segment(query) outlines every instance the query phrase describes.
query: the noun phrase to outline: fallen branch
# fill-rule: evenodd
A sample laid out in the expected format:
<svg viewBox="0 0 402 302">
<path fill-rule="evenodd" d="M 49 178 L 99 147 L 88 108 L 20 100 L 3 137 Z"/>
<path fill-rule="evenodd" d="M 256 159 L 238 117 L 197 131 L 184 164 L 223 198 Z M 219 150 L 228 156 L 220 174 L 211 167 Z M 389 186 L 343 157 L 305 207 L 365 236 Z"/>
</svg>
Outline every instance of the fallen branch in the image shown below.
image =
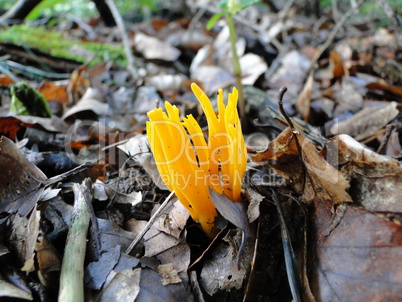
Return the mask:
<svg viewBox="0 0 402 302">
<path fill-rule="evenodd" d="M 74 207 L 69 230 L 67 237 L 65 250 L 61 270 L 58 302 L 77 302 L 84 301 L 84 263 L 85 257 L 87 236 L 90 219 L 87 203 L 92 197 L 92 187 L 90 179 L 86 178 L 81 185 L 77 184 L 72 185 L 75 197 Z"/>
</svg>

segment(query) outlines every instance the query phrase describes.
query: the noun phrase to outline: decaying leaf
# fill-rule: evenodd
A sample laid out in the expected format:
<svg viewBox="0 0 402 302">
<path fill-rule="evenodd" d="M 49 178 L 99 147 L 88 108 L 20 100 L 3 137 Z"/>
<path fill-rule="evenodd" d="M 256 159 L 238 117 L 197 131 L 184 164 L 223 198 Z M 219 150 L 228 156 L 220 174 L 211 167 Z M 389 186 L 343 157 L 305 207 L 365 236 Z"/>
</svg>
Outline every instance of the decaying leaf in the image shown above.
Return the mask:
<svg viewBox="0 0 402 302">
<path fill-rule="evenodd" d="M 386 212 L 393 212 L 402 213 L 402 205 L 400 201 L 402 179 L 402 168 L 400 163 L 385 156 L 380 155 L 366 148 L 348 135 L 338 135 L 331 140 L 326 146 L 327 158 L 331 164 L 341 166 L 340 171 L 351 184 L 350 193 L 354 201 L 361 204 L 367 209 L 371 211 Z"/>
<path fill-rule="evenodd" d="M 189 217 L 189 213 L 185 209 L 177 200 L 172 207 L 167 208 L 144 236 L 145 256 L 152 257 L 150 256 L 159 255 L 180 244 L 181 240 L 180 235 L 184 229 L 186 222 Z M 169 262 L 173 262 L 172 258 Z"/>
<path fill-rule="evenodd" d="M 41 216 L 40 211 L 36 211 L 36 206 L 28 218 L 26 217 L 15 214 L 12 220 L 11 228 L 12 228 L 10 239 L 10 243 L 14 248 L 17 251 L 16 256 L 18 260 L 23 266 L 21 270 L 28 272 L 32 272 L 34 269 L 34 255 L 36 242 L 39 234 L 39 224 Z"/>
<path fill-rule="evenodd" d="M 309 116 L 310 110 L 310 106 L 312 90 L 313 85 L 314 81 L 313 82 L 314 77 L 314 73 L 312 71 L 309 75 L 307 80 L 297 100 L 296 107 L 304 119 L 306 121 L 307 121 Z"/>
<path fill-rule="evenodd" d="M 301 199 L 309 204 L 314 198 L 318 198 L 330 200 L 332 204 L 340 204 L 344 202 L 351 202 L 352 200 L 346 190 L 349 186 L 343 175 L 320 156 L 315 147 L 304 135 L 298 132 L 294 132 L 288 127 L 274 140 L 270 142 L 267 150 L 254 156 L 253 161 L 262 162 L 266 161 L 271 168 L 289 179 L 297 194 L 301 194 Z M 300 146 L 301 153 L 300 155 L 298 145 Z"/>
<path fill-rule="evenodd" d="M 314 212 L 310 214 L 312 222 L 312 243 L 308 258 L 310 262 L 308 268 L 310 272 L 310 286 L 317 301 L 398 301 L 402 299 L 402 285 L 401 278 L 402 264 L 400 260 L 402 256 L 402 228 L 400 224 L 389 221 L 364 209 L 353 207 L 345 204 L 346 210 L 339 224 L 328 236 L 323 235 L 332 216 L 331 209 L 327 204 L 323 204 L 320 200 L 315 200 Z"/>
<path fill-rule="evenodd" d="M 167 61 L 174 61 L 180 56 L 181 52 L 176 48 L 172 46 L 168 43 L 162 41 L 157 38 L 146 35 L 140 32 L 135 34 L 134 43 L 138 51 L 140 51 L 146 59 L 157 59 Z"/>
<path fill-rule="evenodd" d="M 80 100 L 63 115 L 62 119 L 67 119 L 74 115 L 81 114 L 88 111 L 94 112 L 96 115 L 103 116 L 107 115 L 109 111 L 109 105 L 101 101 L 102 97 L 100 96 L 100 92 L 95 89 L 88 88 L 85 93 Z"/>
<path fill-rule="evenodd" d="M 29 127 L 33 127 L 32 126 L 23 122 L 19 119 L 15 117 L 9 116 L 7 117 L 0 117 L 0 135 L 5 136 L 14 141 L 16 140 L 18 134 L 22 133 L 20 132 L 25 132 L 25 128 Z"/>
<path fill-rule="evenodd" d="M 172 263 L 167 263 L 169 264 L 162 264 L 158 266 L 157 271 L 159 275 L 163 278 L 161 281 L 163 285 L 178 283 L 180 283 L 182 281 L 179 276 L 178 273 L 173 267 Z"/>
<path fill-rule="evenodd" d="M 146 80 L 145 85 L 152 87 L 154 87 L 159 91 L 164 91 L 168 90 L 173 91 L 178 91 L 180 88 L 183 82 L 188 79 L 183 75 L 181 74 L 176 75 L 164 74 L 159 74 L 157 75 L 148 77 Z"/>
<path fill-rule="evenodd" d="M 122 250 L 125 250 L 130 244 L 134 238 L 135 238 L 136 234 L 123 230 L 120 226 L 113 222 L 108 220 L 97 218 L 97 223 L 99 231 L 99 234 L 92 228 L 93 236 L 99 236 L 99 239 L 101 246 L 98 252 L 101 254 L 107 252 L 111 251 L 116 246 L 120 245 Z M 95 243 L 92 244 L 96 245 Z"/>
<path fill-rule="evenodd" d="M 14 83 L 14 81 L 9 75 L 2 73 L 0 73 L 0 85 L 5 86 L 7 86 Z"/>
<path fill-rule="evenodd" d="M 11 283 L 4 279 L 3 278 L 1 274 L 0 277 L 0 296 L 1 298 L 12 299 L 14 298 L 20 300 L 18 299 L 27 300 L 33 300 L 32 293 L 26 291 Z"/>
<path fill-rule="evenodd" d="M 57 279 L 61 266 L 61 262 L 56 249 L 51 242 L 44 235 L 39 235 L 36 244 L 36 253 L 38 265 L 38 275 L 40 279 L 42 284 L 46 286 L 57 286 L 58 282 Z"/>
<path fill-rule="evenodd" d="M 179 239 L 184 229 L 186 224 L 189 217 L 188 210 L 179 202 L 174 202 L 172 206 L 164 211 L 164 213 L 155 221 L 154 226 L 155 229 L 165 233 Z"/>
<path fill-rule="evenodd" d="M 243 202 L 234 202 L 229 199 L 225 194 L 220 194 L 211 189 L 210 188 L 210 193 L 211 199 L 219 213 L 226 219 L 242 231 L 241 244 L 237 247 L 236 253 L 237 251 L 236 261 L 239 265 L 242 261 L 244 265 L 247 262 L 243 262 L 244 258 L 243 253 L 247 243 L 250 239 L 254 237 L 254 233 L 251 227 L 247 214 L 246 204 Z"/>
<path fill-rule="evenodd" d="M 133 269 L 128 269 L 123 271 L 116 274 L 111 281 L 102 291 L 99 297 L 98 301 L 110 302 L 111 301 L 120 301 L 127 302 L 136 301 L 136 299 L 140 290 L 139 283 L 140 285 L 141 268 Z"/>
<path fill-rule="evenodd" d="M 210 66 L 204 66 L 204 65 L 195 69 L 191 74 L 191 78 L 198 82 L 202 83 L 203 89 L 207 95 L 211 95 L 217 91 L 222 87 L 226 87 L 235 83 L 235 79 L 233 75 L 232 75 L 222 67 L 212 65 Z"/>
<path fill-rule="evenodd" d="M 162 285 L 162 277 L 158 273 L 153 270 L 145 268 L 141 270 L 140 291 L 136 301 L 187 301 L 192 298 L 192 295 L 188 295 L 186 290 L 183 284 L 181 283 Z"/>
<path fill-rule="evenodd" d="M 261 74 L 265 73 L 267 71 L 268 67 L 264 59 L 261 57 L 251 53 L 249 53 L 244 55 L 240 58 L 240 62 L 242 73 L 242 81 L 243 85 L 254 85 L 254 84 Z"/>
<path fill-rule="evenodd" d="M 231 230 L 226 236 L 224 240 L 230 244 L 226 245 L 222 243 L 214 250 L 212 259 L 206 260 L 202 270 L 200 283 L 208 294 L 212 295 L 221 290 L 225 290 L 229 291 L 234 288 L 239 289 L 241 288 L 245 279 L 251 258 L 251 253 L 246 252 L 247 257 L 242 261 L 242 265 L 238 268 L 236 259 L 237 255 L 237 250 L 241 243 L 241 230 Z"/>
<path fill-rule="evenodd" d="M 107 277 L 113 268 L 119 260 L 120 256 L 121 245 L 117 245 L 109 251 L 105 253 L 103 253 L 98 261 L 89 263 L 85 271 L 85 285 L 92 289 L 100 289 L 106 280 Z"/>
<path fill-rule="evenodd" d="M 371 107 L 366 107 L 350 118 L 346 120 L 338 122 L 332 126 L 330 130 L 332 134 L 347 134 L 353 136 L 357 135 L 362 136 L 369 134 L 378 130 L 385 126 L 398 115 L 399 111 L 396 107 L 397 107 L 397 102 L 390 102 L 392 103 Z"/>
<path fill-rule="evenodd" d="M 249 204 L 247 209 L 247 213 L 248 219 L 251 224 L 253 222 L 259 217 L 260 213 L 260 203 L 264 200 L 264 196 L 263 196 L 257 192 L 250 188 L 247 188 L 246 193 L 247 199 L 249 200 Z"/>
<path fill-rule="evenodd" d="M 307 57 L 300 52 L 296 50 L 292 50 L 283 57 L 281 61 L 281 65 L 272 76 L 268 79 L 271 84 L 275 87 L 286 86 L 290 97 L 296 97 L 298 94 L 303 84 L 303 80 L 307 71 L 309 70 L 311 62 Z"/>
<path fill-rule="evenodd" d="M 156 166 L 154 158 L 151 152 L 148 144 L 148 140 L 146 135 L 139 135 L 129 139 L 126 143 L 119 145 L 118 148 L 124 152 L 142 165 L 142 166 L 150 176 L 154 182 L 160 189 L 167 190 L 166 186 L 163 182 L 159 173 Z"/>
<path fill-rule="evenodd" d="M 74 70 L 71 75 L 69 83 L 67 86 L 66 90 L 67 90 L 69 96 L 69 100 L 71 104 L 74 104 L 78 102 L 90 86 L 90 82 L 89 75 L 88 66 L 85 64 Z"/>
<path fill-rule="evenodd" d="M 59 103 L 64 104 L 68 104 L 69 100 L 69 98 L 65 86 L 60 86 L 56 85 L 52 82 L 46 81 L 39 87 L 38 91 L 43 94 L 47 101 L 56 101 Z"/>
<path fill-rule="evenodd" d="M 47 178 L 41 170 L 27 160 L 25 158 L 21 152 L 11 140 L 5 137 L 0 137 L 0 171 L 2 171 L 0 174 L 0 212 L 6 212 L 11 213 L 18 212 L 20 215 L 25 216 L 31 211 L 42 194 L 44 190 L 43 183 Z"/>
</svg>

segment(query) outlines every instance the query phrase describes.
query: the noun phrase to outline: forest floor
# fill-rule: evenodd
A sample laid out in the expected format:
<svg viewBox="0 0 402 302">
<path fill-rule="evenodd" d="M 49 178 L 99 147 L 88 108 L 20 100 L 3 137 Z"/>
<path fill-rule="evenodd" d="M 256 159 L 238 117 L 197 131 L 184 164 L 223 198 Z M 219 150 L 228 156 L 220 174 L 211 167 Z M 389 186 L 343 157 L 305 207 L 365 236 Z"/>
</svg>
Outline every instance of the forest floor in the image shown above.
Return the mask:
<svg viewBox="0 0 402 302">
<path fill-rule="evenodd" d="M 227 195 L 211 192 L 211 197 L 219 213 L 213 238 L 206 236 L 187 210 L 167 189 L 155 164 L 146 133 L 147 113 L 157 107 L 165 109 L 164 100 L 176 105 L 182 117 L 192 114 L 207 136 L 208 124 L 196 97 L 191 90 L 191 83 L 199 84 L 217 111 L 216 94 L 222 88 L 225 102 L 233 87 L 238 86 L 234 72 L 229 28 L 224 16 L 208 31 L 205 24 L 220 8 L 200 1 L 189 5 L 183 0 L 174 5 L 163 5 L 145 20 L 138 14 L 121 12 L 126 27 L 106 27 L 100 19 L 79 19 L 66 14 L 2 28 L 0 35 L 0 298 L 42 301 L 67 300 L 82 296 L 88 301 L 290 301 L 394 301 L 402 299 L 402 204 L 400 200 L 402 176 L 401 155 L 402 123 L 402 33 L 398 18 L 385 14 L 382 6 L 363 13 L 365 7 L 322 8 L 318 17 L 301 1 L 291 1 L 277 12 L 262 4 L 252 5 L 234 15 L 237 39 L 236 50 L 240 61 L 245 111 L 239 113 L 247 152 L 247 163 L 242 186 L 242 201 L 225 203 Z M 280 103 L 280 89 L 285 86 L 287 90 Z"/>
</svg>

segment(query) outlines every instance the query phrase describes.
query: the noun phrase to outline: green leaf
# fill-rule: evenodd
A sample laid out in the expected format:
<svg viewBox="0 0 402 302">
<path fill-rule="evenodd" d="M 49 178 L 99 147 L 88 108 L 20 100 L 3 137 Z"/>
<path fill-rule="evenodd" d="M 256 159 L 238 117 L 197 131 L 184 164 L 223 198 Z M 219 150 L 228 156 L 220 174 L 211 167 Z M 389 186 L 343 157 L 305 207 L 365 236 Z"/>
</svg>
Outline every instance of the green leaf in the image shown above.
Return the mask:
<svg viewBox="0 0 402 302">
<path fill-rule="evenodd" d="M 19 82 L 11 87 L 11 90 L 10 90 L 12 98 L 11 97 L 10 112 L 11 114 L 20 115 L 34 116 L 45 117 L 51 117 L 51 113 L 50 108 L 48 103 L 42 94 L 37 91 L 24 82 Z"/>
<path fill-rule="evenodd" d="M 217 7 L 218 5 L 218 8 L 222 9 L 225 13 L 228 12 L 228 0 L 222 0 L 218 3 Z"/>
<path fill-rule="evenodd" d="M 259 3 L 262 1 L 260 0 L 221 0 L 218 5 L 218 7 L 222 9 L 225 13 L 229 13 L 234 14 L 254 4 Z"/>
<path fill-rule="evenodd" d="M 29 20 L 35 20 L 39 18 L 43 11 L 47 9 L 51 9 L 59 2 L 64 1 L 62 0 L 45 0 L 38 4 L 28 15 L 26 19 Z"/>
<path fill-rule="evenodd" d="M 262 1 L 260 0 L 240 0 L 240 3 L 243 9 L 247 8 L 248 7 L 257 3 L 259 3 Z"/>
<path fill-rule="evenodd" d="M 228 7 L 228 11 L 232 14 L 234 14 L 242 10 L 243 10 L 243 8 L 240 0 L 228 0 L 228 4 L 227 2 Z"/>
<path fill-rule="evenodd" d="M 209 30 L 211 30 L 216 23 L 224 14 L 225 13 L 216 13 L 216 14 L 212 16 L 206 25 L 206 29 Z"/>
</svg>

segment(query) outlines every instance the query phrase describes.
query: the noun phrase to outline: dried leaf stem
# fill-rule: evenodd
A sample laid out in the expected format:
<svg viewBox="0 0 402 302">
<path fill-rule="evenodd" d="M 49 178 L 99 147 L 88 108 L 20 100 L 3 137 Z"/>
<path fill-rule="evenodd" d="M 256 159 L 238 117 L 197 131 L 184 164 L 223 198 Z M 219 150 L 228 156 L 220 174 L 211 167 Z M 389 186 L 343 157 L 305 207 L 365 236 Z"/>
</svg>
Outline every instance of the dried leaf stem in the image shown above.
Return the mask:
<svg viewBox="0 0 402 302">
<path fill-rule="evenodd" d="M 77 302 L 84 301 L 84 264 L 86 248 L 87 234 L 90 220 L 90 216 L 87 204 L 88 198 L 92 198 L 92 188 L 90 179 L 86 178 L 81 185 L 77 184 L 72 185 L 75 197 L 74 207 L 72 215 L 71 222 L 67 237 L 64 255 L 62 265 L 60 279 L 60 284 L 58 301 L 63 302 Z"/>
</svg>

